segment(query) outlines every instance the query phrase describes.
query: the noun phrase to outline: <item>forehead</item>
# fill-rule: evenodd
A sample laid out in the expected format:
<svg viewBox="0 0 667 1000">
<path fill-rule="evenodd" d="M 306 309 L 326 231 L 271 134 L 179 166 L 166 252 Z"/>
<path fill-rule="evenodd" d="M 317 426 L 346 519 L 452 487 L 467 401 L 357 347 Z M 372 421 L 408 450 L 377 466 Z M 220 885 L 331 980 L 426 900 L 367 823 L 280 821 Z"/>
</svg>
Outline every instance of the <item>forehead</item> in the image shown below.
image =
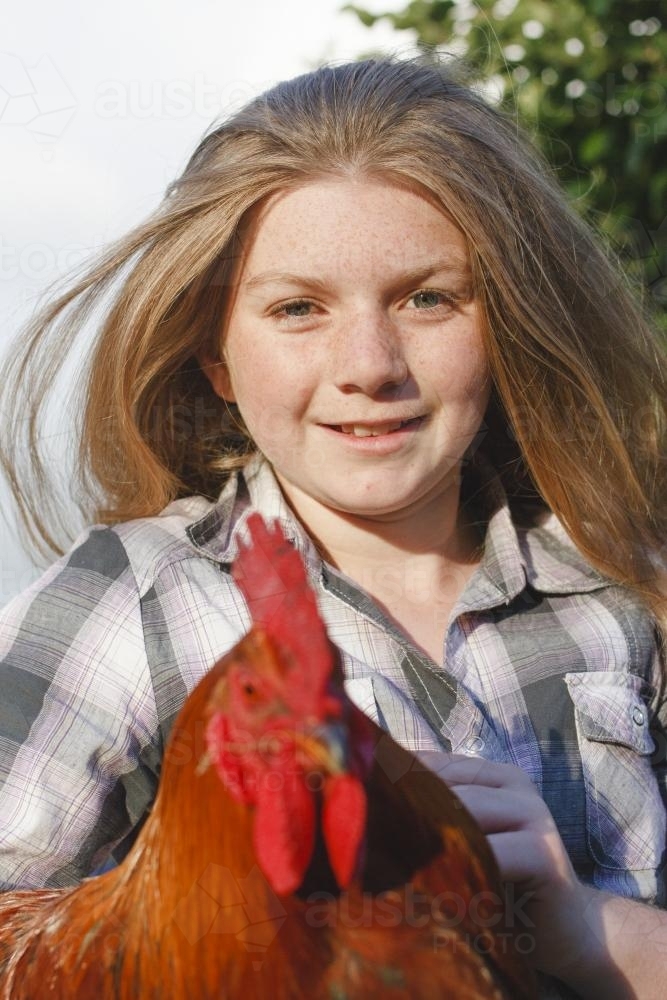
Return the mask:
<svg viewBox="0 0 667 1000">
<path fill-rule="evenodd" d="M 448 257 L 464 266 L 468 265 L 467 239 L 434 195 L 417 187 L 376 178 L 356 177 L 325 177 L 275 192 L 252 209 L 246 218 L 241 241 L 240 278 L 252 279 L 256 270 L 270 265 L 275 268 L 285 263 L 285 259 L 342 267 L 371 259 L 382 260 L 394 271 L 404 261 L 413 267 L 416 258 Z"/>
</svg>

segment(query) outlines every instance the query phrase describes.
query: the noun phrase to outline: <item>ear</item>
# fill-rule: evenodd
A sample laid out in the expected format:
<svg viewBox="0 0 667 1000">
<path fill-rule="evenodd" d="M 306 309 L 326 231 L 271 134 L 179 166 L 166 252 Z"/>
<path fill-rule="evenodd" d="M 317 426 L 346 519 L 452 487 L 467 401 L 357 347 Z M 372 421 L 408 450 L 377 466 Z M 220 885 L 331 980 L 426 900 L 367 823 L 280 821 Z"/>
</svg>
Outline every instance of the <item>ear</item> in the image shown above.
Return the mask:
<svg viewBox="0 0 667 1000">
<path fill-rule="evenodd" d="M 232 385 L 230 372 L 227 364 L 223 359 L 209 351 L 203 350 L 196 353 L 196 357 L 204 374 L 211 384 L 216 394 L 227 401 L 232 403 L 236 401 Z"/>
</svg>

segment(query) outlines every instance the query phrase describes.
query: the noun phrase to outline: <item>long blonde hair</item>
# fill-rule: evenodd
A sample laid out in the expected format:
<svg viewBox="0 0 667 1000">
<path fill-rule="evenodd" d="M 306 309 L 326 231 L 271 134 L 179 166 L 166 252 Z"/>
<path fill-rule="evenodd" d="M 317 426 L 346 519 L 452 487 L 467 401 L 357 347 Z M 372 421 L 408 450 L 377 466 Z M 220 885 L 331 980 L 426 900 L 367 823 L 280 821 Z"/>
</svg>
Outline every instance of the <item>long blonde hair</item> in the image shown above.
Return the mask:
<svg viewBox="0 0 667 1000">
<path fill-rule="evenodd" d="M 661 586 L 665 531 L 665 355 L 617 268 L 612 266 L 593 235 L 568 204 L 536 151 L 518 133 L 515 123 L 458 80 L 450 67 L 421 60 L 380 59 L 322 68 L 274 87 L 206 135 L 154 215 L 106 252 L 82 280 L 34 319 L 5 367 L 2 383 L 4 426 L 0 455 L 32 542 L 62 551 L 53 526 L 63 521 L 40 450 L 40 419 L 50 383 L 95 307 L 115 288 L 84 376 L 79 464 L 79 506 L 86 519 L 108 523 L 154 514 L 175 498 L 196 492 L 216 498 L 230 470 L 241 465 L 254 447 L 239 413 L 216 396 L 195 358 L 200 351 L 217 351 L 226 299 L 250 210 L 275 191 L 331 174 L 356 174 L 419 187 L 445 209 L 467 238 L 495 389 L 485 423 L 485 449 L 495 463 L 514 507 L 529 499 L 554 511 L 593 566 L 639 592 L 660 616 L 666 606 Z M 26 390 L 28 419 L 22 419 Z"/>
</svg>

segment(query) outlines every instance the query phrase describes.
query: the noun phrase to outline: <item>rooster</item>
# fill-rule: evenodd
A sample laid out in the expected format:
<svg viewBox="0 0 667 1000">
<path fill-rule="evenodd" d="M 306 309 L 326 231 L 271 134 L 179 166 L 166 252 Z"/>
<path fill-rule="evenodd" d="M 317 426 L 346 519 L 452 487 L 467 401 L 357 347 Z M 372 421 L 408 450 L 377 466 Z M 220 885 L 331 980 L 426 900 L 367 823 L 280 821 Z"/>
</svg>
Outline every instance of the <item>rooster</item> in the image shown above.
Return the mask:
<svg viewBox="0 0 667 1000">
<path fill-rule="evenodd" d="M 325 631 L 299 555 L 276 527 L 268 528 L 257 513 L 247 519 L 252 543 L 241 547 L 232 572 L 252 611 L 253 627 L 239 643 L 215 664 L 187 699 L 173 729 L 165 754 L 157 800 L 130 853 L 118 867 L 69 889 L 11 891 L 0 895 L 0 999 L 149 1000 L 207 998 L 350 1000 L 358 998 L 481 1000 L 527 1000 L 535 996 L 534 977 L 508 945 L 502 922 L 502 885 L 486 840 L 462 804 L 439 778 L 368 719 L 345 695 L 339 658 Z"/>
</svg>

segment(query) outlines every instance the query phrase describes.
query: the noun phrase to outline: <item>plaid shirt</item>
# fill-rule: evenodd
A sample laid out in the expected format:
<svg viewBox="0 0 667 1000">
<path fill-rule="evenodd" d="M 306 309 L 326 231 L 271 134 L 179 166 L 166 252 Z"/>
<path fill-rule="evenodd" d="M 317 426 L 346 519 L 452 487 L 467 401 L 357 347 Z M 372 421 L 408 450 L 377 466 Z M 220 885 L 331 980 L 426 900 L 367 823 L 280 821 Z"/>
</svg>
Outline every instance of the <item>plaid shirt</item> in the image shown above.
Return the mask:
<svg viewBox="0 0 667 1000">
<path fill-rule="evenodd" d="M 287 506 L 267 462 L 253 458 L 243 474 L 231 478 L 216 505 L 196 496 L 172 503 L 159 516 L 87 531 L 73 549 L 3 610 L 0 623 L 0 887 L 72 884 L 104 862 L 110 851 L 122 857 L 154 799 L 165 740 L 185 697 L 217 658 L 232 647 L 250 626 L 247 608 L 229 573 L 251 507 L 278 521 L 303 556 L 332 639 L 341 651 L 348 693 L 361 708 L 410 750 L 434 753 L 452 750 L 516 764 L 528 772 L 552 811 L 579 877 L 599 888 L 653 902 L 664 903 L 666 702 L 659 698 L 661 670 L 652 620 L 634 597 L 595 572 L 573 546 L 554 515 L 532 529 L 515 527 L 497 478 L 487 476 L 483 493 L 488 525 L 483 557 L 443 627 L 443 663 L 435 663 L 412 643 L 356 584 L 324 563 Z"/>
</svg>

